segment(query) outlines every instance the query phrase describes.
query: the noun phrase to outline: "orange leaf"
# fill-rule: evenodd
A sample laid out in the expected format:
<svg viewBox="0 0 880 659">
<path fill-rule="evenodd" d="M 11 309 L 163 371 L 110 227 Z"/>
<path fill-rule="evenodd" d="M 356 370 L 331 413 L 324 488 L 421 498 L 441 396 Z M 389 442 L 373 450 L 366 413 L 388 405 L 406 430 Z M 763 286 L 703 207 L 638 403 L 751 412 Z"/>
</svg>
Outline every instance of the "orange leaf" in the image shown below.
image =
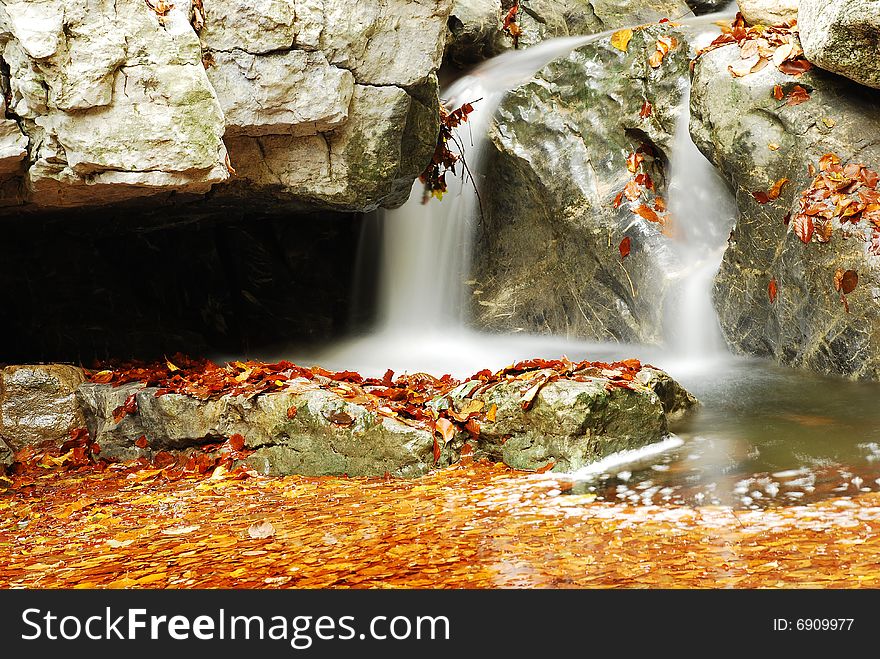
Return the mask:
<svg viewBox="0 0 880 659">
<path fill-rule="evenodd" d="M 776 100 L 781 100 L 784 98 L 784 94 L 782 86 L 778 84 L 774 86 L 772 94 Z"/>
<path fill-rule="evenodd" d="M 245 438 L 240 434 L 234 434 L 229 437 L 229 443 L 232 449 L 236 451 L 240 451 L 243 450 L 245 443 Z"/>
<path fill-rule="evenodd" d="M 793 106 L 803 103 L 809 100 L 810 96 L 809 92 L 800 85 L 796 85 L 789 93 L 786 105 Z"/>
<path fill-rule="evenodd" d="M 649 117 L 652 113 L 652 105 L 649 101 L 645 100 L 639 114 L 640 118 L 645 118 Z"/>
<path fill-rule="evenodd" d="M 619 246 L 619 250 L 621 258 L 625 258 L 630 254 L 631 248 L 631 241 L 630 237 L 624 237 Z"/>
<path fill-rule="evenodd" d="M 294 419 L 296 416 L 298 411 L 296 406 L 295 405 L 291 405 L 287 410 L 286 415 L 288 419 Z"/>
<path fill-rule="evenodd" d="M 494 422 L 496 421 L 497 413 L 498 408 L 496 404 L 493 403 L 486 414 L 487 421 Z"/>
<path fill-rule="evenodd" d="M 777 282 L 775 278 L 772 278 L 768 285 L 768 294 L 771 304 L 775 302 L 777 298 L 777 294 L 778 290 L 777 286 Z"/>
<path fill-rule="evenodd" d="M 435 423 L 435 431 L 440 433 L 445 443 L 449 443 L 455 436 L 455 426 L 448 419 L 440 417 Z"/>
<path fill-rule="evenodd" d="M 774 200 L 778 198 L 781 192 L 782 187 L 790 180 L 786 178 L 781 178 L 772 186 L 768 193 L 769 200 Z"/>
<path fill-rule="evenodd" d="M 814 231 L 814 225 L 812 220 L 808 215 L 800 214 L 793 219 L 792 223 L 794 232 L 803 243 L 807 244 L 811 241 Z"/>
<path fill-rule="evenodd" d="M 146 449 L 148 446 L 148 441 L 145 435 L 141 435 L 135 442 L 135 446 L 142 449 Z"/>
<path fill-rule="evenodd" d="M 643 204 L 635 209 L 635 212 L 643 218 L 651 222 L 661 222 L 661 219 L 656 212 L 647 206 Z"/>
</svg>

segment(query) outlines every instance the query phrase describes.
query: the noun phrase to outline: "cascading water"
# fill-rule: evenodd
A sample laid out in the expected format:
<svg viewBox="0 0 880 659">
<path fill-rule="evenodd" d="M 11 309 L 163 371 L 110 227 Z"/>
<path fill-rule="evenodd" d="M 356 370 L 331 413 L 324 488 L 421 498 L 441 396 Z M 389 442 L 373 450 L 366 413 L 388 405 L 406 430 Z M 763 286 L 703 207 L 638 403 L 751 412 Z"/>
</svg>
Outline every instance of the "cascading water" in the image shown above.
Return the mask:
<svg viewBox="0 0 880 659">
<path fill-rule="evenodd" d="M 735 210 L 729 191 L 693 144 L 688 133 L 688 104 L 681 106 L 672 154 L 667 196 L 678 234 L 668 272 L 658 273 L 672 280 L 664 306 L 666 347 L 579 343 L 553 337 L 488 335 L 468 329 L 464 311 L 471 236 L 478 222 L 478 204 L 473 182 L 466 176 L 451 182 L 443 201 L 421 205 L 421 186 L 417 184 L 409 202 L 400 209 L 382 213 L 380 239 L 363 246 L 365 252 L 381 252 L 379 327 L 372 334 L 303 358 L 337 369 L 356 369 L 367 375 L 380 375 L 386 370 L 466 376 L 481 368 L 499 368 L 518 359 L 536 357 L 610 360 L 635 356 L 667 370 L 704 403 L 699 412 L 673 428 L 678 436 L 631 454 L 618 454 L 575 475 L 582 482 L 572 490 L 630 502 L 723 503 L 749 508 L 803 501 L 880 483 L 880 386 L 832 380 L 726 354 L 710 296 L 713 277 L 719 266 Z M 550 61 L 578 47 L 610 35 L 606 34 L 556 39 L 522 51 L 510 51 L 482 65 L 446 90 L 449 107 L 480 99 L 460 135 L 469 168 L 480 185 L 481 148 L 494 113 L 506 91 L 525 82 Z M 709 27 L 720 15 L 687 20 L 690 25 Z"/>
<path fill-rule="evenodd" d="M 475 108 L 458 134 L 468 168 L 449 180 L 449 189 L 441 202 L 422 203 L 421 183 L 416 182 L 408 202 L 399 209 L 381 213 L 381 263 L 379 285 L 379 323 L 376 330 L 368 336 L 337 347 L 319 356 L 322 363 L 378 374 L 389 368 L 398 371 L 448 372 L 461 376 L 485 367 L 499 367 L 513 360 L 544 353 L 573 355 L 595 351 L 593 346 L 542 337 L 491 337 L 468 329 L 465 279 L 471 259 L 472 236 L 479 220 L 479 190 L 483 149 L 493 117 L 507 91 L 528 81 L 541 67 L 579 47 L 612 36 L 613 30 L 598 34 L 554 39 L 524 50 L 509 51 L 485 63 L 450 86 L 443 95 L 449 108 L 471 101 Z M 718 329 L 708 296 L 709 281 L 720 263 L 721 249 L 713 242 L 709 248 L 704 240 L 714 241 L 718 232 L 703 233 L 697 224 L 685 226 L 689 247 L 682 246 L 682 261 L 691 265 L 684 272 L 667 274 L 687 283 L 692 289 L 676 298 L 689 305 L 700 299 L 698 311 L 674 314 L 683 324 L 668 334 L 690 348 L 713 342 Z M 682 159 L 688 161 L 680 173 L 690 179 L 695 167 L 701 168 L 703 178 L 710 181 L 711 166 L 689 141 L 686 106 L 680 125 Z M 677 202 L 690 217 L 699 217 L 702 222 L 717 216 L 718 200 L 705 197 L 687 201 L 683 193 Z M 716 14 L 682 21 L 694 27 L 709 26 L 724 15 Z M 704 333 L 706 326 L 713 341 L 693 340 L 694 335 Z M 713 188 L 707 195 L 729 196 Z"/>
</svg>

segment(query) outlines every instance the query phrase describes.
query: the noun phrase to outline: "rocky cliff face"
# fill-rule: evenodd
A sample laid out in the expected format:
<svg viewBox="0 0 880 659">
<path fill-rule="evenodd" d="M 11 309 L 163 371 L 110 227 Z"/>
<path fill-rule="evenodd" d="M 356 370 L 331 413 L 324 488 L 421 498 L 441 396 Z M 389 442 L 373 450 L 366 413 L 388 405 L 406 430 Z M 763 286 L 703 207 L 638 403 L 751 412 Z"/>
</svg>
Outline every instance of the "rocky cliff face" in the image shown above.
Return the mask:
<svg viewBox="0 0 880 659">
<path fill-rule="evenodd" d="M 157 0 L 96 0 L 87 4 L 69 0 L 1 1 L 0 11 L 0 68 L 6 105 L 0 129 L 0 205 L 36 209 L 69 208 L 175 194 L 268 198 L 297 207 L 321 207 L 349 211 L 399 205 L 433 151 L 437 127 L 437 86 L 434 74 L 441 60 L 451 0 L 352 3 L 311 0 L 218 0 L 168 3 Z"/>
</svg>

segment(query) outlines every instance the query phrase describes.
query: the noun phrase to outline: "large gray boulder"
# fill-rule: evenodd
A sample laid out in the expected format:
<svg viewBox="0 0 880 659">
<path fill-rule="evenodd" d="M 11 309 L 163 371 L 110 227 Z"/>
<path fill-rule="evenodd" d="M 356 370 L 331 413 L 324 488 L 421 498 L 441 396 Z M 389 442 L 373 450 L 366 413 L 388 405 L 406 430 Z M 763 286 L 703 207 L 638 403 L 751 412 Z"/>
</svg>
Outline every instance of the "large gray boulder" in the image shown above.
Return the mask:
<svg viewBox="0 0 880 659">
<path fill-rule="evenodd" d="M 880 0 L 800 0 L 798 23 L 802 45 L 807 59 L 821 68 L 843 75 L 862 84 L 880 89 Z"/>
<path fill-rule="evenodd" d="M 625 52 L 611 45 L 608 39 L 580 49 L 547 65 L 532 81 L 510 92 L 498 111 L 485 166 L 486 178 L 482 185 L 484 213 L 473 266 L 473 315 L 476 326 L 493 331 L 529 331 L 598 340 L 657 343 L 662 341 L 664 301 L 672 283 L 664 274 L 678 268 L 678 255 L 666 234 L 673 228 L 634 214 L 637 207 L 662 208 L 656 198 L 667 196 L 669 154 L 690 63 L 685 36 L 676 29 L 660 25 L 635 32 Z M 656 69 L 648 63 L 660 37 L 673 37 L 678 42 Z M 638 184 L 638 200 L 631 202 L 622 197 L 625 187 L 639 175 L 650 175 L 654 190 Z M 630 242 L 631 254 L 623 259 L 619 249 L 624 238 Z M 645 159 L 630 172 L 633 154 L 640 150 Z"/>
<path fill-rule="evenodd" d="M 727 67 L 740 61 L 740 50 L 734 44 L 703 54 L 696 64 L 693 81 L 691 133 L 697 146 L 711 159 L 736 191 L 739 216 L 715 283 L 714 298 L 725 337 L 736 352 L 774 358 L 778 362 L 832 374 L 865 379 L 880 379 L 880 258 L 873 242 L 875 229 L 866 218 L 852 223 L 833 216 L 828 227 L 834 232 L 826 243 L 816 230 L 806 245 L 795 232 L 803 193 L 811 186 L 824 154 L 835 153 L 842 165 L 863 164 L 875 172 L 880 168 L 880 92 L 853 84 L 844 79 L 815 68 L 798 77 L 786 75 L 772 65 L 744 77 L 731 77 Z M 835 283 L 835 274 L 850 270 L 858 273 L 858 286 L 843 299 Z M 809 91 L 809 99 L 799 104 L 789 104 L 788 95 L 796 84 Z M 783 177 L 788 179 L 777 200 L 757 199 Z M 870 194 L 870 186 L 857 182 L 853 188 Z M 777 100 L 773 93 L 778 84 L 784 100 Z"/>
<path fill-rule="evenodd" d="M 61 444 L 69 438 L 70 431 L 84 426 L 84 417 L 76 398 L 76 390 L 85 381 L 82 369 L 62 364 L 8 366 L 0 370 L 0 437 L 14 452 L 26 446 L 44 443 Z"/>
<path fill-rule="evenodd" d="M 141 0 L 99 0 L 85 4 L 71 0 L 0 0 L 0 57 L 4 63 L 3 90 L 11 101 L 0 126 L 0 206 L 17 206 L 33 212 L 123 202 L 149 197 L 157 205 L 181 197 L 198 199 L 213 189 L 218 195 L 287 204 L 292 208 L 330 208 L 354 212 L 399 205 L 432 155 L 438 127 L 437 71 L 442 55 L 451 0 L 395 0 L 379 3 L 218 0 L 207 3 L 146 3 Z"/>
</svg>

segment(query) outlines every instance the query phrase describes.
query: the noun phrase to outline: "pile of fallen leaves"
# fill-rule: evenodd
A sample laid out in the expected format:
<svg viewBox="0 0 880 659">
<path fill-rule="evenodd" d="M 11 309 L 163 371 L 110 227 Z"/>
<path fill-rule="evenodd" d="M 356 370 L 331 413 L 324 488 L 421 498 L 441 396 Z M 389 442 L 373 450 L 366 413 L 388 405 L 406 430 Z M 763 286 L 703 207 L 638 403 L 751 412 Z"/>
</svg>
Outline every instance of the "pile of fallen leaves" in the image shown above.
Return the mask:
<svg viewBox="0 0 880 659">
<path fill-rule="evenodd" d="M 446 180 L 446 173 L 451 172 L 454 176 L 457 163 L 461 162 L 466 171 L 468 165 L 460 155 L 463 151 L 462 145 L 458 141 L 454 131 L 462 124 L 468 121 L 468 116 L 473 110 L 473 104 L 482 99 L 477 99 L 470 103 L 466 103 L 451 112 L 442 105 L 440 107 L 440 128 L 437 141 L 432 159 L 418 179 L 424 184 L 423 204 L 433 197 L 441 199 L 448 188 Z M 449 146 L 453 143 L 457 145 L 459 154 L 454 153 Z"/>
<path fill-rule="evenodd" d="M 796 22 L 773 26 L 756 25 L 748 27 L 742 15 L 738 12 L 731 26 L 721 24 L 722 34 L 706 47 L 697 52 L 697 58 L 709 51 L 734 43 L 740 47 L 740 61 L 727 67 L 733 77 L 742 77 L 760 71 L 771 63 L 780 71 L 789 75 L 800 75 L 813 67 L 803 56 L 803 51 L 799 43 Z"/>
<path fill-rule="evenodd" d="M 860 236 L 869 243 L 867 252 L 874 256 L 880 256 L 880 192 L 878 188 L 880 174 L 859 163 L 842 164 L 841 160 L 835 153 L 828 153 L 819 158 L 818 169 L 810 162 L 808 171 L 813 178 L 812 184 L 800 196 L 796 213 L 785 215 L 784 222 L 804 244 L 830 242 L 836 227 L 845 237 Z M 834 274 L 833 283 L 847 312 L 850 308 L 846 296 L 854 290 L 858 283 L 858 274 L 853 270 L 838 269 Z M 774 278 L 767 288 L 772 303 L 776 299 L 777 285 Z M 752 193 L 761 204 L 774 197 L 769 194 L 759 198 L 759 193 Z M 771 191 L 778 191 L 789 179 L 780 179 Z"/>
<path fill-rule="evenodd" d="M 205 359 L 192 359 L 179 354 L 163 362 L 119 364 L 111 368 L 100 368 L 85 372 L 90 382 L 118 386 L 136 382 L 156 389 L 156 396 L 174 393 L 202 400 L 216 399 L 228 395 L 251 398 L 267 393 L 283 391 L 296 381 L 308 381 L 370 411 L 434 433 L 435 437 L 434 456 L 439 459 L 440 451 L 437 435 L 447 444 L 461 430 L 476 440 L 480 433 L 480 423 L 495 422 L 496 406 L 487 407 L 476 397 L 500 383 L 514 383 L 520 390 L 520 404 L 523 410 L 529 410 L 537 395 L 545 385 L 556 380 L 590 381 L 595 378 L 606 379 L 608 388 L 631 388 L 642 365 L 637 359 L 611 363 L 584 361 L 534 359 L 521 361 L 495 372 L 485 369 L 468 378 L 472 384 L 456 407 L 450 392 L 463 383 L 447 374 L 440 378 L 424 373 L 403 374 L 397 377 L 390 369 L 380 378 L 366 378 L 353 371 L 331 371 L 318 367 L 305 368 L 287 361 L 268 363 L 256 361 L 235 361 L 221 366 Z M 127 414 L 137 413 L 136 395 L 132 394 L 113 413 L 118 422 Z M 328 420 L 339 426 L 351 425 L 354 419 L 342 410 Z M 295 406 L 288 410 L 289 419 L 297 416 Z M 446 404 L 428 404 L 444 397 Z"/>
<path fill-rule="evenodd" d="M 102 471 L 110 465 L 100 457 L 101 447 L 91 439 L 87 428 L 78 428 L 71 431 L 69 439 L 60 446 L 50 442 L 38 445 L 28 445 L 16 452 L 7 476 L 0 475 L 0 487 L 12 485 L 14 481 L 17 487 L 26 487 L 35 483 L 44 475 L 54 471 L 68 471 L 75 472 L 91 469 Z M 142 457 L 129 464 L 133 468 L 153 469 L 155 473 L 161 473 L 169 482 L 185 478 L 197 478 L 209 475 L 213 478 L 246 478 L 250 473 L 239 462 L 253 452 L 244 448 L 244 436 L 236 434 L 225 441 L 209 443 L 181 451 L 158 451 L 152 456 L 152 460 Z M 147 447 L 146 437 L 141 437 L 135 444 L 142 449 Z"/>
</svg>

